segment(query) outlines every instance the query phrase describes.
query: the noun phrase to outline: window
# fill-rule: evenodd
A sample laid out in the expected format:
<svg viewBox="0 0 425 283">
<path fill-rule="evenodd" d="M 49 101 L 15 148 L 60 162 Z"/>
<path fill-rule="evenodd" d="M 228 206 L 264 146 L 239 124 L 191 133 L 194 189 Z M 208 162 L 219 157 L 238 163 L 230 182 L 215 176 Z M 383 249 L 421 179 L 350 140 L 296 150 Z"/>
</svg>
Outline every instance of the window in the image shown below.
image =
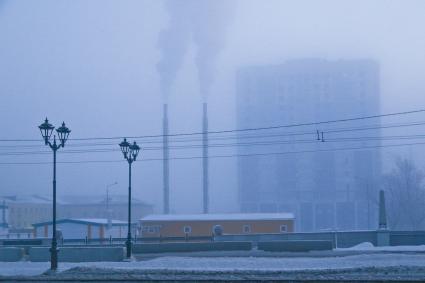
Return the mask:
<svg viewBox="0 0 425 283">
<path fill-rule="evenodd" d="M 251 226 L 249 225 L 243 225 L 243 233 L 250 233 L 251 231 Z"/>
<path fill-rule="evenodd" d="M 142 233 L 149 233 L 153 234 L 154 233 L 159 233 L 161 227 L 159 226 L 161 225 L 154 225 L 152 226 L 142 226 L 141 229 Z"/>
<path fill-rule="evenodd" d="M 280 232 L 282 233 L 286 233 L 287 231 L 287 225 L 281 225 L 280 228 Z"/>
<path fill-rule="evenodd" d="M 192 226 L 184 226 L 183 230 L 185 234 L 190 234 L 192 230 L 191 227 Z"/>
</svg>

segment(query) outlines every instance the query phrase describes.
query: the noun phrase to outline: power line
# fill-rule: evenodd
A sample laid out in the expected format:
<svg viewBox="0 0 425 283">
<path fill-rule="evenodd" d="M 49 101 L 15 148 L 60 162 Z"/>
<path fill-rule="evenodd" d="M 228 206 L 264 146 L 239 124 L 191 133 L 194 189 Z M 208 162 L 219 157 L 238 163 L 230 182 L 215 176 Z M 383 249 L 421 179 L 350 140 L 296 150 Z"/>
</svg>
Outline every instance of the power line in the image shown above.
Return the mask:
<svg viewBox="0 0 425 283">
<path fill-rule="evenodd" d="M 421 139 L 425 138 L 425 135 L 400 135 L 396 136 L 384 136 L 352 137 L 330 138 L 326 138 L 326 143 L 349 142 L 383 141 L 406 140 Z M 311 140 L 283 140 L 259 142 L 235 143 L 208 144 L 208 148 L 238 147 L 253 146 L 264 146 L 287 145 L 310 144 L 317 144 L 319 141 L 310 139 Z M 117 152 L 121 150 L 117 148 L 101 148 L 103 149 L 67 150 L 62 151 L 63 154 L 81 154 L 94 153 Z M 9 156 L 32 155 L 38 155 L 51 154 L 51 151 L 26 151 L 20 152 L 12 152 L 0 153 L 0 156 Z M 203 144 L 191 144 L 193 145 L 171 146 L 167 147 L 170 149 L 194 149 L 203 148 Z M 152 151 L 163 150 L 163 147 L 146 147 L 141 149 L 143 150 Z"/>
<path fill-rule="evenodd" d="M 382 125 L 369 125 L 362 127 L 339 128 L 329 129 L 322 131 L 324 133 L 338 133 L 347 132 L 362 131 L 382 129 L 395 128 L 417 126 L 425 125 L 425 122 L 421 121 L 414 121 L 416 122 L 404 123 L 394 123 Z M 256 138 L 259 139 L 277 137 L 287 137 L 294 136 L 311 135 L 315 135 L 317 131 L 312 131 L 308 132 L 291 132 L 274 134 L 250 135 L 240 135 L 230 136 L 214 137 L 210 137 L 209 140 L 231 140 L 235 139 L 239 140 L 244 139 L 252 139 Z M 85 147 L 108 146 L 116 146 L 118 143 L 82 143 L 74 144 L 70 143 L 72 144 L 67 145 L 67 148 L 78 147 Z M 0 152 L 2 149 L 19 148 L 17 149 L 28 148 L 34 148 L 32 147 L 40 148 L 41 144 L 35 144 L 33 145 L 0 145 Z M 177 140 L 169 140 L 170 143 L 177 143 L 202 141 L 202 139 L 181 139 Z M 139 143 L 148 144 L 161 144 L 164 142 L 161 140 L 156 141 L 150 140 L 152 141 L 138 141 Z"/>
<path fill-rule="evenodd" d="M 397 147 L 410 146 L 425 145 L 425 142 L 418 142 L 416 143 L 395 144 L 389 145 L 381 145 L 369 146 L 351 147 L 341 148 L 309 150 L 297 151 L 278 152 L 262 153 L 240 154 L 218 155 L 212 155 L 207 158 L 223 158 L 246 157 L 264 156 L 283 155 L 295 154 L 310 153 L 325 152 L 342 151 L 346 151 L 368 149 L 386 148 Z M 69 164 L 96 163 L 113 163 L 124 162 L 121 160 L 89 160 L 85 161 L 59 161 L 56 163 Z M 0 165 L 39 165 L 52 164 L 52 162 L 0 162 Z M 177 157 L 169 158 L 169 160 L 187 160 L 202 159 L 205 157 L 199 156 L 194 156 L 190 157 Z M 148 159 L 141 159 L 140 162 L 162 161 L 165 159 L 159 158 L 152 158 Z"/>
<path fill-rule="evenodd" d="M 330 120 L 315 122 L 298 123 L 292 124 L 262 127 L 248 128 L 227 130 L 213 131 L 208 131 L 207 134 L 235 133 L 233 132 L 245 132 L 267 130 L 308 126 L 313 126 L 336 123 L 345 122 L 364 120 L 371 119 L 394 116 L 406 115 L 420 113 L 425 112 L 425 109 L 417 109 L 419 110 L 406 111 L 375 115 L 366 116 L 362 116 L 350 118 Z M 125 138 L 121 136 L 119 137 L 100 137 L 78 138 L 69 139 L 71 140 L 78 141 L 101 140 L 113 140 Z M 191 136 L 205 134 L 202 132 L 193 132 L 189 133 L 178 133 L 172 134 L 166 135 L 170 137 L 183 136 Z M 158 135 L 152 135 L 130 136 L 125 136 L 130 139 L 151 138 L 159 138 L 165 135 L 160 134 Z M 40 140 L 28 139 L 0 139 L 0 142 L 29 142 L 38 141 Z"/>
</svg>

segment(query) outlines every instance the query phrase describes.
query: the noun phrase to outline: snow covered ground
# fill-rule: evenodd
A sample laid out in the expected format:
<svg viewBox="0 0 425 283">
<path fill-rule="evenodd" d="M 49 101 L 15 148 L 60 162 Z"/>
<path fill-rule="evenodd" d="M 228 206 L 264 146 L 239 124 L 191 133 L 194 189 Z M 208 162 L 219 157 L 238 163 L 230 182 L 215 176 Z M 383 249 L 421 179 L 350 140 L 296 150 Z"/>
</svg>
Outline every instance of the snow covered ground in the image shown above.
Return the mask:
<svg viewBox="0 0 425 283">
<path fill-rule="evenodd" d="M 312 278 L 333 279 L 354 279 L 359 278 L 388 280 L 386 279 L 415 280 L 425 279 L 425 246 L 405 247 L 388 247 L 376 248 L 367 243 L 348 249 L 339 249 L 335 251 L 335 256 L 328 255 L 324 257 L 316 256 L 284 257 L 278 254 L 266 257 L 230 257 L 226 256 L 210 257 L 166 256 L 147 260 L 127 262 L 59 263 L 59 273 L 52 275 L 40 275 L 49 269 L 50 262 L 38 263 L 32 262 L 0 263 L 0 278 L 6 276 L 50 276 L 58 279 L 69 278 L 102 278 L 147 279 L 215 279 L 231 278 L 236 279 L 306 279 Z M 340 250 L 345 251 L 349 250 L 358 252 L 369 251 L 363 254 L 354 254 L 343 256 L 337 254 Z M 380 252 L 374 253 L 369 252 L 375 250 Z"/>
<path fill-rule="evenodd" d="M 373 251 L 380 252 L 378 251 L 408 252 L 425 252 L 425 245 L 411 246 L 388 246 L 376 247 L 372 245 L 374 244 L 367 242 L 348 248 L 339 248 L 335 250 L 340 251 Z"/>
</svg>

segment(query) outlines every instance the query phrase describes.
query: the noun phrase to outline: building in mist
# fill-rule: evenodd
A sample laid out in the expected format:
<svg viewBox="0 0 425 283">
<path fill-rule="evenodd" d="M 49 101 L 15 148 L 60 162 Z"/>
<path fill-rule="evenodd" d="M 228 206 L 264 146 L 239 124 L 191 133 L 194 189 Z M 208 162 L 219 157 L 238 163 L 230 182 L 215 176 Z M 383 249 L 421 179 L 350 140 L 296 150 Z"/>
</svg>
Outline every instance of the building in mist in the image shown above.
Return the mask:
<svg viewBox="0 0 425 283">
<path fill-rule="evenodd" d="M 128 225 L 126 221 L 111 220 L 105 219 L 59 219 L 57 222 L 57 230 L 61 230 L 61 237 L 68 240 L 71 239 L 98 239 L 119 238 L 125 238 L 127 235 L 127 231 Z M 33 224 L 34 229 L 33 234 L 34 238 L 52 238 L 53 225 L 51 220 L 47 222 L 37 223 Z M 133 225 L 133 233 L 137 231 L 135 222 Z"/>
<path fill-rule="evenodd" d="M 30 228 L 32 224 L 37 222 L 49 220 L 51 217 L 52 203 L 51 199 L 45 197 L 34 195 L 22 195 L 18 196 L 6 196 L 0 197 L 0 202 L 8 209 L 4 211 L 4 215 L 5 221 L 11 229 Z"/>
<path fill-rule="evenodd" d="M 342 230 L 376 228 L 376 205 L 375 198 L 381 167 L 379 149 L 370 147 L 379 146 L 379 119 L 366 119 L 353 121 L 289 127 L 257 131 L 238 132 L 238 179 L 240 208 L 242 212 L 293 212 L 296 216 L 296 230 L 303 231 L 338 229 Z M 379 76 L 379 67 L 376 62 L 369 60 L 348 60 L 330 61 L 318 59 L 302 59 L 289 61 L 281 65 L 273 65 L 241 68 L 237 75 L 237 124 L 239 129 L 281 125 L 287 125 L 375 115 L 380 113 Z M 364 130 L 368 127 L 374 129 Z"/>
<path fill-rule="evenodd" d="M 8 233 L 8 220 L 7 222 L 8 217 L 7 212 L 8 214 L 8 208 L 4 199 L 0 203 L 1 218 L 0 221 L 0 236 Z"/>
<path fill-rule="evenodd" d="M 109 218 L 123 221 L 127 221 L 128 217 L 128 196 L 124 195 L 109 195 L 108 203 L 105 196 L 80 196 L 77 195 L 73 196 L 68 196 L 61 199 L 61 204 L 58 210 L 58 218 Z M 136 222 L 140 218 L 153 213 L 153 205 L 144 202 L 138 199 L 132 198 L 132 221 Z"/>
<path fill-rule="evenodd" d="M 271 233 L 273 234 L 294 232 L 294 215 L 291 213 L 248 213 L 240 214 L 236 213 L 224 214 L 205 214 L 176 215 L 149 215 L 139 220 L 140 232 L 141 237 L 149 238 L 162 237 L 209 237 L 214 234 L 217 229 L 223 234 L 242 235 Z"/>
<path fill-rule="evenodd" d="M 59 197 L 57 201 L 57 210 L 58 218 L 79 218 L 77 219 L 93 218 L 97 219 L 102 218 L 108 219 L 109 218 L 123 221 L 127 221 L 128 213 L 128 197 L 125 195 L 110 195 L 107 203 L 106 196 L 77 196 L 69 196 Z M 52 199 L 48 197 L 36 195 L 21 195 L 17 196 L 6 196 L 0 197 L 0 203 L 8 208 L 5 216 L 6 222 L 11 229 L 20 229 L 25 228 L 32 229 L 32 225 L 36 223 L 51 221 L 52 217 Z M 141 201 L 133 198 L 132 201 L 132 218 L 134 222 L 142 217 L 153 213 L 153 205 Z"/>
</svg>

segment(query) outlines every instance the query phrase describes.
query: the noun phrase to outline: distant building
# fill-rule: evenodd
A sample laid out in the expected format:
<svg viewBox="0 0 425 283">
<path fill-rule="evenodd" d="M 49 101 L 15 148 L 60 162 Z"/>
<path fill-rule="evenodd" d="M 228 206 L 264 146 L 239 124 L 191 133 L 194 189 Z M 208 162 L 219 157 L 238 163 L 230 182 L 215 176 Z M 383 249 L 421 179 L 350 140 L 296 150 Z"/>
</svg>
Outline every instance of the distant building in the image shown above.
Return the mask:
<svg viewBox="0 0 425 283">
<path fill-rule="evenodd" d="M 106 239 L 110 237 L 115 238 L 125 238 L 127 235 L 127 222 L 115 220 L 108 221 L 108 219 L 59 219 L 57 222 L 57 230 L 59 230 L 63 239 L 86 239 Z M 33 231 L 35 238 L 51 238 L 53 229 L 51 220 L 50 222 L 33 223 L 34 230 Z M 135 228 L 137 225 L 131 225 Z"/>
<path fill-rule="evenodd" d="M 89 218 L 93 219 L 106 218 L 115 219 L 123 221 L 127 221 L 128 213 L 128 198 L 124 195 L 114 195 L 110 196 L 107 204 L 105 196 L 80 196 L 65 196 L 57 199 L 57 217 L 67 219 L 67 218 L 84 219 Z M 5 212 L 6 222 L 10 228 L 15 229 L 29 228 L 32 229 L 32 224 L 42 222 L 52 221 L 52 198 L 36 195 L 20 195 L 18 196 L 6 196 L 0 197 L 0 205 L 4 205 L 8 208 Z M 153 206 L 137 199 L 132 198 L 132 221 L 136 221 L 142 217 L 153 212 Z"/>
<path fill-rule="evenodd" d="M 58 211 L 58 216 L 61 218 L 108 218 L 127 221 L 128 217 L 128 196 L 124 195 L 110 195 L 107 203 L 106 196 L 87 196 L 79 195 L 62 197 L 61 205 Z M 145 216 L 153 213 L 153 205 L 148 204 L 132 197 L 132 221 L 134 222 Z"/>
<path fill-rule="evenodd" d="M 20 196 L 6 196 L 0 197 L 0 203 L 7 207 L 7 211 L 3 210 L 5 214 L 3 215 L 9 228 L 14 229 L 31 228 L 32 224 L 37 222 L 50 220 L 48 219 L 51 218 L 52 203 L 51 199 L 40 196 L 34 195 L 24 195 Z"/>
<path fill-rule="evenodd" d="M 367 146 L 379 146 L 380 130 L 376 128 L 365 131 L 348 130 L 372 125 L 380 126 L 380 119 L 373 119 L 348 122 L 286 128 L 257 132 L 239 132 L 238 143 L 243 145 L 238 147 L 239 204 L 242 212 L 272 212 L 289 211 L 295 213 L 297 221 L 297 230 L 302 231 L 341 229 L 362 229 L 375 228 L 375 204 L 372 200 L 377 193 L 378 178 L 381 170 L 380 151 L 376 148 L 363 148 Z M 369 60 L 349 60 L 331 61 L 316 59 L 291 60 L 283 64 L 241 68 L 237 75 L 237 129 L 324 121 L 380 114 L 379 75 L 379 68 L 376 62 Z M 375 137 L 375 139 L 356 139 L 365 136 Z M 256 135 L 255 139 L 246 137 Z M 342 150 L 345 148 L 355 148 L 351 150 Z M 341 131 L 327 132 L 332 129 Z M 262 156 L 256 153 L 268 153 Z"/>
<path fill-rule="evenodd" d="M 8 220 L 7 222 L 8 216 L 8 207 L 5 200 L 0 200 L 0 207 L 1 215 L 0 224 L 0 228 L 7 228 L 8 226 Z"/>
<path fill-rule="evenodd" d="M 270 233 L 286 233 L 294 231 L 294 216 L 290 213 L 271 213 L 265 214 L 258 213 L 254 214 L 206 214 L 184 215 L 153 215 L 147 216 L 139 220 L 140 232 L 141 237 L 166 237 L 205 236 L 211 236 L 215 227 L 220 226 L 222 234 L 247 234 Z"/>
</svg>

